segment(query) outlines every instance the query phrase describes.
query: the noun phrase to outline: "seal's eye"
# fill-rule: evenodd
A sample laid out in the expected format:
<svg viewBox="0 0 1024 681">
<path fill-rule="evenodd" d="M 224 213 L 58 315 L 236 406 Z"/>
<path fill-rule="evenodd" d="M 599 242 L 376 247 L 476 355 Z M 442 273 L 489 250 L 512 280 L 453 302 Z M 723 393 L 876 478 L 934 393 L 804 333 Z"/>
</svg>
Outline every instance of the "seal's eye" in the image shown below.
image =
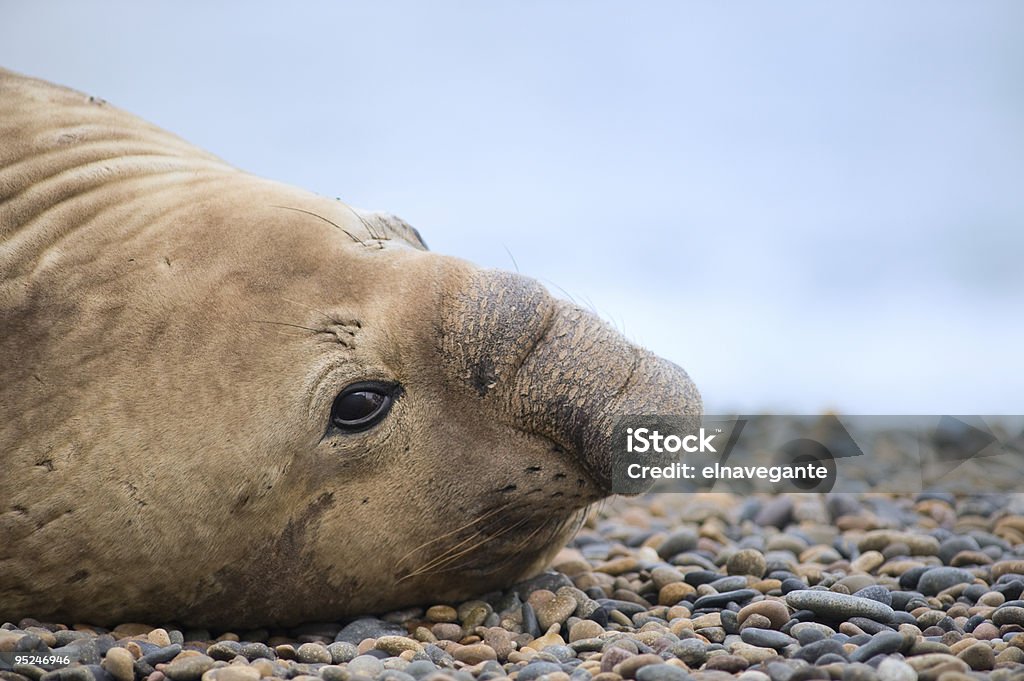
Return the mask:
<svg viewBox="0 0 1024 681">
<path fill-rule="evenodd" d="M 387 415 L 394 400 L 395 387 L 387 384 L 375 382 L 360 382 L 348 386 L 336 397 L 332 408 L 331 421 L 334 426 L 344 431 L 355 432 L 367 429 L 375 425 Z"/>
</svg>

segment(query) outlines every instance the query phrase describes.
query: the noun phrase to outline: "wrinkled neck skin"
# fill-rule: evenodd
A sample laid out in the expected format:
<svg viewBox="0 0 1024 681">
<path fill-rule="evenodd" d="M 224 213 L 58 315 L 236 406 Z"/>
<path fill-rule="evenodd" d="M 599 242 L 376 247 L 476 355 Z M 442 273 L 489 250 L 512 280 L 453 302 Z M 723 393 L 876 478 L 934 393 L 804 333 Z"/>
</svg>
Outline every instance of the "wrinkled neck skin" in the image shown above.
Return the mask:
<svg viewBox="0 0 1024 681">
<path fill-rule="evenodd" d="M 469 598 L 539 572 L 576 529 L 588 505 L 610 493 L 612 423 L 626 413 L 700 413 L 700 397 L 683 370 L 627 342 L 594 315 L 553 297 L 530 279 L 429 252 L 406 223 L 241 172 L 178 138 L 86 95 L 0 70 L 0 405 L 0 618 L 38 617 L 90 622 L 152 621 L 216 627 L 286 625 Z M 388 417 L 369 430 L 351 434 L 330 426 L 333 400 L 347 385 L 374 380 L 402 386 Z"/>
</svg>

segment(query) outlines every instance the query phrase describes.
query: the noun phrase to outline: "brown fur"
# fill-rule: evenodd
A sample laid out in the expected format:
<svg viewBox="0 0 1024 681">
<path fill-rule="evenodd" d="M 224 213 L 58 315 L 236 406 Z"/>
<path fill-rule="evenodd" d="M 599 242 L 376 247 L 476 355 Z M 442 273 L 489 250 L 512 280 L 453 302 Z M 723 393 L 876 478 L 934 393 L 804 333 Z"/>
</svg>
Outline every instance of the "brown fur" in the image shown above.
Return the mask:
<svg viewBox="0 0 1024 681">
<path fill-rule="evenodd" d="M 86 95 L 0 69 L 0 620 L 27 616 L 99 623 L 138 620 L 239 627 L 326 619 L 464 597 L 501 586 L 540 570 L 570 533 L 586 505 L 607 494 L 606 425 L 615 413 L 700 411 L 699 397 L 683 371 L 630 345 L 600 322 L 517 275 L 481 271 L 464 261 L 427 252 L 416 231 L 390 216 L 359 213 L 342 203 L 244 173 L 171 135 Z M 326 434 L 333 399 L 346 384 L 367 379 L 398 380 L 405 391 L 385 420 L 369 431 L 341 436 Z"/>
</svg>

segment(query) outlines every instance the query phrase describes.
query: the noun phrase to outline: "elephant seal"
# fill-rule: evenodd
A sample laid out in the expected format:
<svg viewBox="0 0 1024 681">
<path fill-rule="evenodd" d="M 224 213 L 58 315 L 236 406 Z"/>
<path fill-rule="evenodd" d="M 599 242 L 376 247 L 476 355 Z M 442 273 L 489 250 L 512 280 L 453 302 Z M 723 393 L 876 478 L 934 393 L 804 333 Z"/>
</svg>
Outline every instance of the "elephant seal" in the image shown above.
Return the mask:
<svg viewBox="0 0 1024 681">
<path fill-rule="evenodd" d="M 700 412 L 700 398 L 685 371 L 631 344 L 590 313 L 557 298 L 528 278 L 429 252 L 416 232 L 402 221 L 248 174 L 92 96 L 0 70 L 0 469 L 0 621 L 25 617 L 110 624 L 127 620 L 216 627 L 286 625 L 467 598 L 539 572 L 574 530 L 588 504 L 609 495 L 611 422 L 620 414 Z"/>
</svg>

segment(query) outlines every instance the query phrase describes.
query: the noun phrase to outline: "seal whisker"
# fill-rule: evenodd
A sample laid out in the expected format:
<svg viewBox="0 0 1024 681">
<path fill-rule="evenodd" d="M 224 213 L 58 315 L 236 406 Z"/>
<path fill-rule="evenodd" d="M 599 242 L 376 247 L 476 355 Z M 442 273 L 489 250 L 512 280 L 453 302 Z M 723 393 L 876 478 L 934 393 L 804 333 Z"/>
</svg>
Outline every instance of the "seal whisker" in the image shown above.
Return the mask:
<svg viewBox="0 0 1024 681">
<path fill-rule="evenodd" d="M 452 530 L 427 541 L 413 548 L 400 558 L 397 565 L 400 566 L 413 554 L 430 545 L 469 528 L 478 523 L 509 507 L 513 503 L 509 501 L 477 517 L 465 524 Z"/>
<path fill-rule="evenodd" d="M 279 298 L 284 301 L 304 308 L 316 312 L 329 321 L 336 321 L 329 314 L 318 308 L 298 301 L 283 297 Z"/>
<path fill-rule="evenodd" d="M 501 529 L 501 531 L 487 537 L 481 542 L 465 549 L 450 557 L 441 564 L 445 566 L 430 571 L 430 574 L 437 574 L 461 570 L 473 564 L 473 560 L 455 565 L 448 565 L 454 559 L 462 556 L 471 551 L 478 550 L 489 542 L 495 540 L 527 523 L 530 518 L 523 518 L 516 522 Z M 527 536 L 526 540 L 516 548 L 523 546 L 551 521 L 546 520 Z M 505 560 L 511 559 L 515 555 L 514 552 Z"/>
<path fill-rule="evenodd" d="M 330 224 L 344 233 L 348 236 L 355 242 L 364 246 L 367 244 L 337 224 L 321 215 L 311 211 L 299 208 L 289 206 L 277 205 L 271 205 L 270 207 L 290 210 L 310 215 L 326 222 Z"/>
<path fill-rule="evenodd" d="M 477 531 L 461 542 L 451 547 L 442 554 L 403 578 L 404 579 L 426 573 L 434 574 L 446 571 L 443 567 L 460 557 L 483 546 L 488 542 L 498 538 L 510 531 L 514 530 L 529 520 L 529 518 L 524 518 L 487 537 L 482 541 L 472 545 L 456 553 L 454 551 L 480 535 L 481 531 Z"/>
<path fill-rule="evenodd" d="M 296 328 L 301 329 L 315 333 L 319 333 L 320 332 L 316 329 L 297 324 L 264 320 L 248 320 L 254 323 L 259 323 L 275 325 Z"/>
<path fill-rule="evenodd" d="M 450 547 L 443 552 L 415 570 L 403 576 L 399 581 L 400 582 L 406 579 L 430 572 L 439 565 L 443 565 L 479 544 L 472 545 L 461 552 L 455 554 L 455 551 L 480 535 L 482 531 L 478 530 L 461 541 Z"/>
</svg>

